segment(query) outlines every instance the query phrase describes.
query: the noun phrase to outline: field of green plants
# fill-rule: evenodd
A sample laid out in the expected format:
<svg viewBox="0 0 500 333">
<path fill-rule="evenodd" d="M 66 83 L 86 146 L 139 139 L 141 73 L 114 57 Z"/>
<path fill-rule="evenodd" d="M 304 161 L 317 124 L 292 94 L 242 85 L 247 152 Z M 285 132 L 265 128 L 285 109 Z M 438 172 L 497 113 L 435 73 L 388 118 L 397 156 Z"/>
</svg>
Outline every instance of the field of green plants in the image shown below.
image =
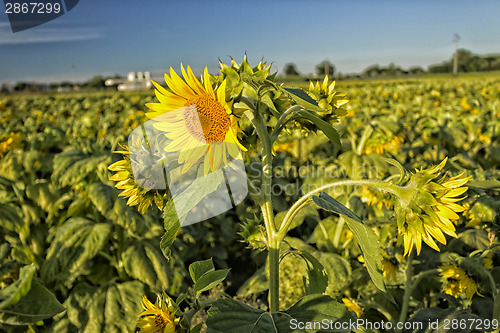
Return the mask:
<svg viewBox="0 0 500 333">
<path fill-rule="evenodd" d="M 328 295 L 342 313 L 337 317 L 367 320 L 360 332 L 425 332 L 417 329 L 396 329 L 397 322 L 426 323 L 438 320 L 441 331 L 458 332 L 493 331 L 500 319 L 500 179 L 500 76 L 340 82 L 335 87 L 348 96 L 337 121 L 335 117 L 322 119 L 333 124 L 340 136 L 341 147 L 334 145 L 326 135 L 303 120 L 289 121 L 273 146 L 272 207 L 276 222 L 283 221 L 292 204 L 307 192 L 336 180 L 376 180 L 395 181 L 404 176 L 400 165 L 411 173 L 429 169 L 447 159 L 443 170 L 449 176 L 470 177 L 458 203 L 464 208 L 452 222 L 457 236 L 440 233 L 428 242 L 403 239 L 394 213 L 399 205 L 393 195 L 365 186 L 341 186 L 324 192 L 351 210 L 371 231 L 370 246 L 380 250 L 379 271 L 384 280 L 377 280 L 365 255 L 372 250 L 361 249 L 348 218 L 307 202 L 293 218 L 281 250 L 279 269 L 279 308 L 292 316 L 293 305 L 317 294 Z M 180 313 L 186 314 L 193 303 L 201 309 L 189 321 L 192 332 L 205 329 L 207 314 L 202 302 L 214 299 L 233 299 L 252 307 L 258 314 L 272 307 L 268 300 L 270 274 L 261 212 L 250 196 L 232 210 L 208 220 L 181 228 L 167 252 L 159 243 L 165 232 L 163 214 L 154 204 L 143 213 L 120 195 L 108 166 L 122 159 L 121 150 L 132 130 L 148 120 L 146 103 L 156 102 L 154 92 L 107 92 L 34 95 L 0 95 L 0 332 L 135 332 L 143 294 L 153 301 L 163 292 L 176 301 Z M 249 178 L 258 168 L 258 142 L 251 126 L 242 122 L 239 140 L 246 148 L 245 157 Z M 212 258 L 212 271 L 230 269 L 225 276 L 203 289 L 191 263 Z M 276 124 L 276 117 L 263 117 L 270 132 Z M 230 332 L 215 325 L 210 329 L 210 319 L 214 312 L 208 315 L 209 332 Z M 391 322 L 383 329 L 367 323 Z M 191 329 L 178 324 L 176 331 Z M 318 308 L 316 313 L 333 315 Z"/>
</svg>

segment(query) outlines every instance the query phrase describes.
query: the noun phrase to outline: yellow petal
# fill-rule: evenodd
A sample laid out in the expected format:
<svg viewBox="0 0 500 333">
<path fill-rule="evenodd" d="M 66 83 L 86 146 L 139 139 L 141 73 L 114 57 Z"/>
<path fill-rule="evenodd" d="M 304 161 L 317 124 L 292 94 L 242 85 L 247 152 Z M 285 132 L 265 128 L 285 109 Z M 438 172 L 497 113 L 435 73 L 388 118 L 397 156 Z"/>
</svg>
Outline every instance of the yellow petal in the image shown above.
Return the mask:
<svg viewBox="0 0 500 333">
<path fill-rule="evenodd" d="M 468 187 L 459 187 L 461 188 L 456 188 L 448 191 L 443 197 L 455 197 L 461 195 L 467 191 L 468 189 Z"/>
<path fill-rule="evenodd" d="M 471 177 L 468 177 L 466 178 L 457 179 L 453 180 L 449 180 L 442 183 L 441 185 L 447 188 L 457 188 L 462 186 L 469 181 Z"/>
<path fill-rule="evenodd" d="M 442 205 L 437 205 L 436 208 L 435 212 L 438 216 L 443 217 L 450 219 L 459 219 L 459 217 L 454 211 L 447 207 Z"/>
<path fill-rule="evenodd" d="M 439 252 L 441 251 L 430 235 L 426 234 L 422 236 L 425 243 L 429 245 L 430 247 Z"/>
<path fill-rule="evenodd" d="M 433 237 L 441 243 L 445 245 L 446 245 L 446 239 L 445 237 L 439 228 L 433 227 L 429 225 L 426 224 L 425 226 L 425 230 Z"/>
<path fill-rule="evenodd" d="M 205 87 L 206 92 L 214 99 L 216 99 L 216 98 L 210 79 L 210 75 L 209 75 L 207 67 L 205 67 L 204 74 L 204 78 L 203 82 Z"/>
<path fill-rule="evenodd" d="M 188 84 L 197 94 L 202 95 L 206 94 L 206 92 L 203 86 L 198 80 L 192 71 L 190 67 L 191 66 L 187 66 L 187 74 L 182 64 L 181 62 L 181 68 L 184 78 Z"/>
<path fill-rule="evenodd" d="M 112 177 L 108 178 L 113 181 L 121 181 L 129 178 L 130 173 L 127 171 L 121 171 L 115 174 Z"/>
<path fill-rule="evenodd" d="M 226 102 L 225 101 L 225 97 L 226 81 L 225 79 L 217 89 L 217 100 L 222 103 Z"/>
<path fill-rule="evenodd" d="M 166 83 L 170 89 L 173 93 L 186 99 L 190 99 L 191 98 L 195 95 L 191 89 L 189 87 L 175 72 L 171 66 L 170 71 L 171 78 L 166 73 L 164 76 Z"/>
</svg>

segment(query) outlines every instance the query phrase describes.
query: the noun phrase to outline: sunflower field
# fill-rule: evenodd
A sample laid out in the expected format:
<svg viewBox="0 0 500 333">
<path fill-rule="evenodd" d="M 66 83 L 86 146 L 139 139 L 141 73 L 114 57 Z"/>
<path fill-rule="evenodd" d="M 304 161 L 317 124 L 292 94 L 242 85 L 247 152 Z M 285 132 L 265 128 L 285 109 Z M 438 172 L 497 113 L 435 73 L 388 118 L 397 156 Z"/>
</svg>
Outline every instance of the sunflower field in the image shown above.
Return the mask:
<svg viewBox="0 0 500 333">
<path fill-rule="evenodd" d="M 220 75 L 203 74 L 200 81 L 187 66 L 180 77 L 172 71 L 155 86 L 157 92 L 98 92 L 0 96 L 0 331 L 13 332 L 487 332 L 498 330 L 500 318 L 500 76 L 469 76 L 370 81 L 322 81 L 281 85 L 263 62 L 252 68 L 244 59 L 242 63 L 221 64 Z M 134 162 L 128 137 L 132 131 L 154 118 L 186 105 L 197 105 L 198 116 L 217 125 L 193 130 L 186 117 L 169 118 L 171 122 L 186 122 L 188 132 L 206 137 L 209 146 L 178 155 L 183 173 L 195 172 L 200 163 L 199 179 L 206 179 L 231 158 L 241 154 L 249 182 L 248 195 L 231 209 L 201 222 L 184 226 L 174 207 L 170 191 L 141 187 L 130 168 Z M 166 152 L 191 144 L 184 133 L 165 125 Z M 204 187 L 198 192 L 212 193 Z M 355 327 L 341 324 L 356 322 Z"/>
</svg>

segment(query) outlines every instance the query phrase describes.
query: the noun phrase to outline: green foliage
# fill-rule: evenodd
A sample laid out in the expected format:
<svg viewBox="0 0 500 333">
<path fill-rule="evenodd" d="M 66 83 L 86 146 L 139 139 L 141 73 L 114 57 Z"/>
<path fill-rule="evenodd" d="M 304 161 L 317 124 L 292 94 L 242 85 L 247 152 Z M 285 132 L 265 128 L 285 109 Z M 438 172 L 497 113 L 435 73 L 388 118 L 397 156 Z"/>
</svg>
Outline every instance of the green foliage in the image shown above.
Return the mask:
<svg viewBox="0 0 500 333">
<path fill-rule="evenodd" d="M 49 290 L 39 283 L 34 275 L 36 271 L 34 265 L 21 267 L 19 279 L 14 283 L 0 291 L 0 323 L 10 325 L 20 325 L 33 324 L 41 320 L 44 320 L 66 310 L 58 301 L 55 297 Z"/>
<path fill-rule="evenodd" d="M 194 291 L 197 298 L 203 291 L 210 290 L 223 281 L 227 276 L 229 269 L 215 270 L 212 259 L 207 260 L 194 262 L 189 267 L 189 271 L 192 279 L 194 283 Z"/>
<path fill-rule="evenodd" d="M 397 229 L 392 218 L 393 198 L 379 191 L 370 192 L 375 199 L 372 205 L 364 189 L 348 186 L 329 191 L 312 199 L 329 213 L 306 204 L 294 217 L 281 254 L 291 252 L 281 260 L 282 309 L 291 308 L 272 314 L 265 311 L 269 286 L 264 237 L 257 207 L 249 198 L 229 212 L 202 223 L 181 228 L 184 216 L 176 213 L 172 200 L 165 200 L 164 211 L 150 210 L 143 214 L 128 206 L 110 181 L 107 166 L 118 158 L 112 153 L 134 128 L 144 121 L 144 104 L 153 100 L 151 93 L 105 93 L 0 96 L 0 142 L 11 133 L 20 133 L 21 145 L 2 154 L 0 161 L 0 320 L 5 331 L 69 332 L 134 331 L 142 295 L 165 291 L 174 296 L 193 293 L 179 302 L 181 310 L 204 302 L 216 292 L 236 299 L 219 299 L 209 312 L 208 329 L 218 333 L 253 326 L 264 331 L 288 331 L 291 317 L 302 320 L 324 319 L 343 320 L 354 317 L 339 301 L 346 297 L 360 304 L 362 319 L 398 321 L 403 303 L 406 259 L 402 255 L 402 245 L 397 243 Z M 274 168 L 284 167 L 281 174 L 274 174 L 273 185 L 282 189 L 272 196 L 278 228 L 292 203 L 309 190 L 340 179 L 387 179 L 395 183 L 403 176 L 398 163 L 410 171 L 436 164 L 448 155 L 447 171 L 454 176 L 464 171 L 472 177 L 464 202 L 467 209 L 456 225 L 458 238 L 449 237 L 439 253 L 423 245 L 421 256 L 413 257 L 412 282 L 418 281 L 409 301 L 408 317 L 411 322 L 449 318 L 484 319 L 500 314 L 499 296 L 494 300 L 493 290 L 500 287 L 498 252 L 499 165 L 500 111 L 499 79 L 494 76 L 393 81 L 337 82 L 348 95 L 347 116 L 338 123 L 337 118 L 323 112 L 311 97 L 299 90 L 279 88 L 267 69 L 251 68 L 248 63 L 240 68 L 223 67 L 230 88 L 244 82 L 241 93 L 255 103 L 260 96 L 263 118 L 269 134 L 290 104 L 298 106 L 274 133 Z M 477 283 L 478 291 L 471 299 L 442 295 L 442 279 L 434 268 L 455 262 Z M 240 119 L 250 162 L 257 161 L 258 140 L 246 117 Z M 191 204 L 212 190 L 209 182 L 195 186 L 182 199 Z M 253 219 L 242 234 L 256 245 L 249 249 L 237 234 L 238 224 Z M 388 261 L 394 266 L 395 281 L 382 274 Z M 205 257 L 214 257 L 206 264 L 187 270 L 187 265 Z M 396 300 L 396 306 L 384 297 L 389 294 Z M 399 161 L 390 166 L 385 158 Z M 491 258 L 492 269 L 484 267 Z M 362 253 L 364 264 L 357 260 Z"/>
</svg>

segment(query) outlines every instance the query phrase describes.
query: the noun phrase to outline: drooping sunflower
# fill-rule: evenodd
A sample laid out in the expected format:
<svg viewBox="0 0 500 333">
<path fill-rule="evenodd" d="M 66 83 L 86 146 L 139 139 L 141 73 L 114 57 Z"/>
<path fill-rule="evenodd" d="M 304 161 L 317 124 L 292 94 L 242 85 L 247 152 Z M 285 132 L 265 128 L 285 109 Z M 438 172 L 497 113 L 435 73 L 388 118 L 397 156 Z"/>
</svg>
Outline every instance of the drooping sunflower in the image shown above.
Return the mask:
<svg viewBox="0 0 500 333">
<path fill-rule="evenodd" d="M 471 299 L 475 293 L 479 293 L 477 292 L 478 286 L 474 280 L 463 270 L 453 264 L 440 267 L 440 274 L 443 279 L 443 285 L 442 289 L 444 293 L 454 296 L 456 299 L 461 293 L 465 293 L 468 299 Z"/>
<path fill-rule="evenodd" d="M 186 71 L 181 63 L 181 68 L 184 80 L 171 68 L 169 76 L 165 73 L 165 80 L 170 92 L 155 82 L 153 82 L 156 88 L 155 93 L 159 103 L 149 103 L 145 105 L 153 111 L 146 114 L 151 119 L 156 118 L 161 120 L 154 127 L 164 132 L 166 137 L 172 141 L 165 148 L 165 152 L 179 152 L 178 163 L 183 164 L 182 173 L 186 172 L 193 166 L 203 161 L 205 176 L 210 170 L 214 171 L 222 165 L 227 165 L 229 158 L 240 158 L 241 153 L 240 149 L 246 151 L 245 147 L 240 144 L 237 137 L 238 128 L 237 119 L 232 113 L 232 101 L 226 101 L 226 80 L 223 80 L 214 90 L 207 68 L 205 68 L 202 83 L 197 79 L 188 65 Z"/>
<path fill-rule="evenodd" d="M 164 294 L 163 296 L 158 295 L 155 304 L 151 303 L 145 295 L 142 299 L 142 304 L 144 311 L 139 314 L 140 318 L 136 321 L 137 327 L 141 330 L 138 332 L 147 333 L 174 333 L 176 330 L 176 326 L 179 324 L 180 318 L 176 318 L 175 313 L 176 311 L 170 298 Z"/>
<path fill-rule="evenodd" d="M 147 209 L 151 206 L 154 201 L 159 210 L 163 210 L 163 198 L 165 194 L 158 190 L 155 190 L 153 186 L 148 186 L 147 182 L 148 178 L 137 179 L 134 177 L 134 173 L 132 163 L 136 165 L 140 165 L 144 163 L 140 158 L 139 154 L 134 155 L 135 160 L 132 160 L 130 154 L 129 147 L 124 145 L 120 145 L 122 150 L 114 152 L 124 155 L 122 159 L 108 166 L 108 170 L 116 172 L 116 173 L 108 179 L 117 182 L 115 186 L 118 189 L 123 191 L 118 195 L 128 198 L 127 203 L 128 206 L 134 206 L 138 205 L 138 210 L 144 214 Z M 140 151 L 137 147 L 133 147 L 134 151 Z M 150 154 L 147 154 L 146 158 L 150 158 Z"/>
<path fill-rule="evenodd" d="M 397 269 L 395 265 L 392 260 L 388 259 L 384 259 L 382 260 L 383 270 L 383 276 L 389 283 L 391 280 L 395 283 L 397 283 L 397 274 L 396 276 Z"/>
<path fill-rule="evenodd" d="M 465 208 L 457 203 L 467 197 L 461 197 L 469 188 L 464 186 L 471 177 L 463 177 L 463 173 L 457 176 L 449 178 L 445 175 L 436 181 L 446 163 L 447 157 L 440 164 L 432 168 L 418 170 L 412 175 L 408 184 L 405 188 L 407 195 L 399 200 L 395 210 L 398 226 L 399 238 L 404 244 L 404 255 L 410 254 L 414 245 L 420 255 L 422 241 L 437 251 L 441 251 L 434 240 L 446 245 L 446 240 L 444 234 L 457 238 L 455 224 L 459 217 L 458 213 L 463 212 Z"/>
</svg>

